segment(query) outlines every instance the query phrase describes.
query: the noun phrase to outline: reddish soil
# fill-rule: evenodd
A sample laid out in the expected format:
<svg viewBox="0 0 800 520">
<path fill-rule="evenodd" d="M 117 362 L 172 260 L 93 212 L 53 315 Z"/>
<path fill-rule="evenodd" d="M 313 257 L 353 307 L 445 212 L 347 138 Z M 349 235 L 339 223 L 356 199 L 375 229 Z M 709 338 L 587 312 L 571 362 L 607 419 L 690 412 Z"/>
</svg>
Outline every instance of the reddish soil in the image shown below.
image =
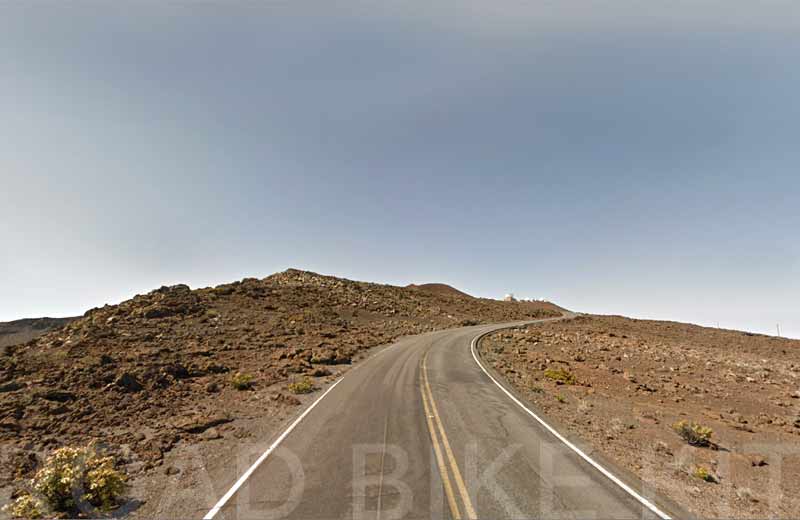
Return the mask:
<svg viewBox="0 0 800 520">
<path fill-rule="evenodd" d="M 623 468 L 635 473 L 648 485 L 704 518 L 797 518 L 800 511 L 800 341 L 677 323 L 627 319 L 620 317 L 581 316 L 573 320 L 549 323 L 499 332 L 486 338 L 481 347 L 483 355 L 533 406 Z M 710 447 L 691 447 L 672 428 L 680 420 L 694 421 L 713 430 Z M 575 384 L 560 384 L 545 375 L 546 369 L 575 375 Z M 712 483 L 697 477 L 697 467 L 706 468 Z"/>
<path fill-rule="evenodd" d="M 432 283 L 418 285 L 412 284 L 406 287 L 413 288 L 443 296 L 453 296 L 458 297 L 473 298 L 473 297 L 447 284 Z"/>
<path fill-rule="evenodd" d="M 510 321 L 559 315 L 559 308 L 549 303 L 516 302 L 510 303 L 470 297 L 456 291 L 433 291 L 420 287 L 405 288 L 351 281 L 291 269 L 260 280 L 253 279 L 196 291 L 182 285 L 161 288 L 117 305 L 90 310 L 81 318 L 29 342 L 0 349 L 0 486 L 18 487 L 39 466 L 46 452 L 63 445 L 81 445 L 98 438 L 117 454 L 125 471 L 134 477 L 154 473 L 172 449 L 225 437 L 248 437 L 256 424 L 284 419 L 301 401 L 287 391 L 289 381 L 307 377 L 321 385 L 368 349 L 401 336 L 469 324 Z M 253 377 L 253 390 L 236 390 L 230 381 L 237 371 Z"/>
</svg>

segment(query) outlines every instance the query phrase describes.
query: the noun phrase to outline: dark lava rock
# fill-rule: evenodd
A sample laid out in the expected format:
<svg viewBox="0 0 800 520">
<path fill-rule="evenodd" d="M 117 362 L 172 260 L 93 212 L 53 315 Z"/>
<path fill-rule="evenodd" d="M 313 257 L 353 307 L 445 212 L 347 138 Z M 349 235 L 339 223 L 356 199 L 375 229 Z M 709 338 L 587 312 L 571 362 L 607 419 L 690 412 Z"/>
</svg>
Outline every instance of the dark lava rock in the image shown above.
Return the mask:
<svg viewBox="0 0 800 520">
<path fill-rule="evenodd" d="M 144 387 L 142 385 L 135 376 L 127 372 L 125 372 L 115 379 L 113 385 L 124 392 L 129 392 L 133 393 L 141 391 Z"/>
<path fill-rule="evenodd" d="M 71 401 L 76 399 L 75 394 L 71 392 L 56 390 L 46 390 L 46 391 L 39 393 L 38 396 L 46 400 L 50 401 L 63 403 Z"/>
<path fill-rule="evenodd" d="M 18 390 L 25 387 L 25 384 L 16 381 L 13 381 L 0 385 L 0 393 L 10 392 Z"/>
</svg>

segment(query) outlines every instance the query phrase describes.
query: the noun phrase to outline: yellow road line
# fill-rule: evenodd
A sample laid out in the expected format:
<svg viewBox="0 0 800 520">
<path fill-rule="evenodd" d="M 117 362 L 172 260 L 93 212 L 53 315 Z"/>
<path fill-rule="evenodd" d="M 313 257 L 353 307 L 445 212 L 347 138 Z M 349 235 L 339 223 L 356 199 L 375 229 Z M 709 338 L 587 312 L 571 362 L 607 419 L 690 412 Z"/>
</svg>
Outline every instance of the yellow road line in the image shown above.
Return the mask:
<svg viewBox="0 0 800 520">
<path fill-rule="evenodd" d="M 437 409 L 432 393 L 427 374 L 427 366 L 426 364 L 428 353 L 426 353 L 422 362 L 422 370 L 424 383 L 427 390 L 429 400 L 442 440 L 458 489 L 464 503 L 466 515 L 468 519 L 476 519 L 477 515 L 473 507 L 464 481 L 453 453 Z"/>
<path fill-rule="evenodd" d="M 420 384 L 420 390 L 427 422 L 433 446 L 444 488 L 450 510 L 454 520 L 460 520 L 461 518 L 444 460 L 438 440 L 436 436 L 431 414 L 426 395 L 422 384 Z"/>
</svg>

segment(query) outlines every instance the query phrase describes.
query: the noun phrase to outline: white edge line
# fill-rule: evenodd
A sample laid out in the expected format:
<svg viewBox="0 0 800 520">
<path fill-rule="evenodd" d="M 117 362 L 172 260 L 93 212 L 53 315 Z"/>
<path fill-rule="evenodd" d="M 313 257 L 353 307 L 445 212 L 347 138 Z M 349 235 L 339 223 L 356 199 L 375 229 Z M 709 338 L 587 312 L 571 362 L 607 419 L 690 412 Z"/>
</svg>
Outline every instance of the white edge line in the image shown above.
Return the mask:
<svg viewBox="0 0 800 520">
<path fill-rule="evenodd" d="M 215 516 L 253 473 L 304 418 L 333 388 L 341 382 L 345 375 L 341 375 L 343 376 L 331 386 L 299 416 L 273 443 L 236 482 L 231 488 L 213 507 L 203 518 L 203 520 L 212 520 Z M 392 343 L 376 354 L 364 360 L 365 362 L 385 352 L 397 343 Z M 363 362 L 352 368 L 351 371 L 359 368 Z"/>
<path fill-rule="evenodd" d="M 527 407 L 496 380 L 485 368 L 478 358 L 475 347 L 478 340 L 494 331 L 489 331 L 477 335 L 471 342 L 471 352 L 474 359 L 484 373 L 511 399 L 544 427 L 553 435 L 601 473 L 624 490 L 638 501 L 664 520 L 671 520 L 671 517 L 662 511 L 654 504 L 642 496 L 633 489 L 611 473 L 563 436 L 555 429 Z"/>
<path fill-rule="evenodd" d="M 343 376 L 331 386 L 315 401 L 281 434 L 255 462 L 237 481 L 230 489 L 203 518 L 203 520 L 212 520 L 215 516 L 226 504 L 230 499 L 247 480 L 252 474 L 293 430 L 314 408 L 318 403 L 342 381 Z"/>
</svg>

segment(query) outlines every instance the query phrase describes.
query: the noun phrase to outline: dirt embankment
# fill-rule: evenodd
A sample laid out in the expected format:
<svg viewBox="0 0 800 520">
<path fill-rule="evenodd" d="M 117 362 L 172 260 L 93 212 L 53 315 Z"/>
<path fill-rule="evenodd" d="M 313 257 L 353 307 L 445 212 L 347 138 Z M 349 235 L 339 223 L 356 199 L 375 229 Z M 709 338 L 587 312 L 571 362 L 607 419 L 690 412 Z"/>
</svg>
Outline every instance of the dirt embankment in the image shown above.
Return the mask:
<svg viewBox="0 0 800 520">
<path fill-rule="evenodd" d="M 800 341 L 677 323 L 589 316 L 567 321 L 550 323 L 499 332 L 484 339 L 481 354 L 538 409 L 590 444 L 614 462 L 640 476 L 649 485 L 705 518 L 796 518 L 800 509 Z M 673 425 L 683 420 L 712 429 L 710 446 L 692 446 L 679 436 Z"/>
<path fill-rule="evenodd" d="M 64 327 L 22 345 L 5 347 L 0 353 L 0 485 L 19 485 L 20 479 L 31 475 L 47 452 L 59 446 L 83 444 L 97 438 L 115 448 L 125 470 L 134 477 L 154 471 L 174 447 L 226 437 L 247 437 L 260 418 L 276 417 L 301 402 L 285 389 L 292 380 L 324 381 L 364 351 L 405 335 L 469 324 L 510 321 L 559 315 L 558 307 L 547 303 L 507 303 L 451 293 L 357 282 L 290 269 L 262 280 L 252 279 L 211 288 L 192 290 L 186 286 L 165 287 L 117 305 L 94 309 Z M 271 395 L 249 400 L 247 391 L 234 389 L 233 376 L 237 371 L 252 378 L 253 393 L 269 391 Z"/>
</svg>

